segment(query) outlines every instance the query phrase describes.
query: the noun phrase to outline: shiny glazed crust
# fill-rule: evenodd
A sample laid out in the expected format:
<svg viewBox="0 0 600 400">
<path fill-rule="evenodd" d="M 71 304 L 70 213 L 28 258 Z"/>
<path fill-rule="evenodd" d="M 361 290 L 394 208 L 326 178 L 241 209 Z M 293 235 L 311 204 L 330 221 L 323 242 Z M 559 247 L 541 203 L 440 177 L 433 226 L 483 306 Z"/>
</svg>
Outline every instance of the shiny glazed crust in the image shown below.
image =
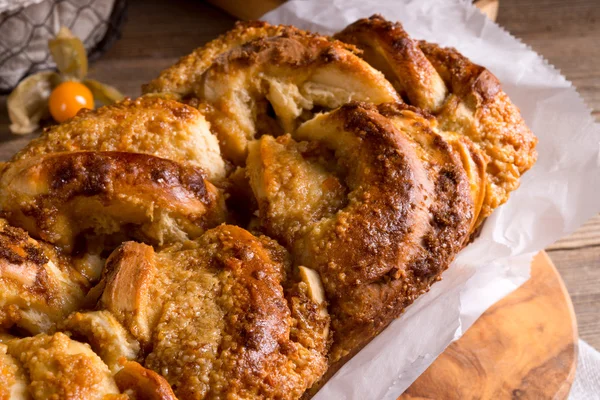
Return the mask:
<svg viewBox="0 0 600 400">
<path fill-rule="evenodd" d="M 163 374 L 179 398 L 254 398 L 259 397 L 289 399 L 297 398 L 323 374 L 326 368 L 325 354 L 329 319 L 324 306 L 311 299 L 307 283 L 292 277 L 287 252 L 273 241 L 264 237 L 257 238 L 239 227 L 223 225 L 207 232 L 197 240 L 156 253 L 149 246 L 131 242 L 126 243 L 112 255 L 108 262 L 101 305 L 114 314 L 120 321 L 149 351 L 145 360 L 146 367 Z"/>
<path fill-rule="evenodd" d="M 11 163 L 4 171 L 0 180 L 0 206 L 2 213 L 12 224 L 25 228 L 34 236 L 73 252 L 78 235 L 87 232 L 99 236 L 122 235 L 160 245 L 197 237 L 207 229 L 225 221 L 225 210 L 220 191 L 207 181 L 203 170 L 148 155 L 122 152 L 67 152 L 28 158 Z"/>
<path fill-rule="evenodd" d="M 0 167 L 0 256 L 0 398 L 163 399 L 293 399 L 310 397 L 346 362 L 437 281 L 459 251 L 474 238 L 485 218 L 517 188 L 520 176 L 536 162 L 536 140 L 492 73 L 453 50 L 410 38 L 401 25 L 376 16 L 357 21 L 332 38 L 262 22 L 238 23 L 231 31 L 189 54 L 144 87 L 144 97 L 81 113 L 65 123 L 50 128 Z"/>
<path fill-rule="evenodd" d="M 61 254 L 59 250 L 49 244 L 32 239 L 24 230 L 9 225 L 6 220 L 0 218 L 0 332 L 16 327 L 31 334 L 46 332 L 72 312 L 81 308 L 84 304 L 84 296 L 90 286 L 89 282 L 71 266 L 70 258 Z"/>
<path fill-rule="evenodd" d="M 152 92 L 179 93 L 200 102 L 201 107 L 219 139 L 224 156 L 237 165 L 244 165 L 248 141 L 264 133 L 292 132 L 302 120 L 310 117 L 313 109 L 324 110 L 334 109 L 352 100 L 380 103 L 400 100 L 393 88 L 380 73 L 356 56 L 348 45 L 291 27 L 269 25 L 265 23 L 237 24 L 235 31 L 241 33 L 235 37 L 228 34 L 208 44 L 166 71 L 156 80 L 143 88 L 146 93 Z M 170 83 L 167 77 L 173 77 L 177 79 Z"/>
<path fill-rule="evenodd" d="M 11 161 L 16 161 L 52 153 L 83 151 L 119 151 L 148 154 L 182 163 L 188 163 L 202 168 L 209 180 L 220 179 L 225 176 L 225 165 L 220 153 L 216 138 L 211 134 L 209 124 L 197 109 L 167 98 L 153 97 L 143 97 L 133 100 L 127 99 L 121 102 L 92 111 L 83 108 L 75 117 L 64 123 L 46 128 L 40 137 L 33 140 L 14 156 Z"/>
<path fill-rule="evenodd" d="M 337 362 L 374 336 L 435 281 L 460 249 L 468 236 L 474 212 L 467 178 L 458 155 L 448 143 L 421 116 L 417 109 L 401 104 L 376 106 L 368 104 L 354 103 L 327 114 L 322 114 L 300 126 L 295 135 L 296 139 L 317 142 L 334 152 L 342 176 L 336 184 L 328 184 L 334 191 L 338 186 L 346 187 L 347 202 L 338 202 L 339 208 L 328 212 L 312 213 L 312 218 L 299 219 L 288 210 L 311 210 L 310 197 L 305 196 L 306 186 L 290 187 L 286 172 L 287 168 L 303 168 L 307 171 L 303 182 L 310 185 L 313 179 L 319 184 L 335 177 L 325 179 L 311 170 L 310 162 L 302 158 L 296 160 L 298 167 L 291 160 L 274 156 L 273 141 L 265 137 L 251 150 L 247 168 L 252 186 L 260 207 L 259 219 L 267 233 L 279 239 L 288 246 L 297 264 L 307 266 L 320 272 L 332 315 L 333 346 L 329 354 L 330 362 Z M 385 114 L 397 120 L 393 123 Z"/>
<path fill-rule="evenodd" d="M 533 166 L 537 157 L 535 150 L 537 139 L 525 124 L 518 110 L 503 91 L 497 78 L 485 68 L 473 63 L 454 49 L 441 47 L 435 44 L 411 39 L 399 23 L 390 22 L 377 14 L 367 19 L 358 20 L 336 35 L 338 39 L 355 45 L 363 50 L 363 58 L 372 65 L 381 70 L 408 102 L 433 113 L 443 131 L 455 132 L 468 138 L 486 155 L 486 172 L 488 176 L 482 210 L 475 225 L 480 225 L 493 210 L 508 200 L 509 193 L 518 188 L 520 176 Z"/>
<path fill-rule="evenodd" d="M 507 201 L 510 193 L 518 188 L 520 176 L 532 167 L 537 158 L 536 146 L 537 139 L 525 124 L 518 109 L 501 89 L 500 83 L 494 75 L 483 67 L 474 64 L 454 49 L 444 49 L 435 44 L 420 42 L 421 49 L 446 83 L 453 93 L 436 116 L 442 129 L 459 133 L 469 138 L 488 156 L 487 173 L 489 177 L 483 211 L 479 221 L 490 215 L 493 210 Z"/>
</svg>

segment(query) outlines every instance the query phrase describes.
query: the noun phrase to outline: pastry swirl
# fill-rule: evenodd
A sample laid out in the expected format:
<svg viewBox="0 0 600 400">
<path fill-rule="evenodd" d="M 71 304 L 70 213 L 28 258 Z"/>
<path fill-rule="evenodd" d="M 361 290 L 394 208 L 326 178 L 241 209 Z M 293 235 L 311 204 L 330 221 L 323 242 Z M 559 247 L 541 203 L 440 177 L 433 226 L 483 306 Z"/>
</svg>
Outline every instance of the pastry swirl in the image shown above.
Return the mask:
<svg viewBox="0 0 600 400">
<path fill-rule="evenodd" d="M 293 399 L 309 397 L 348 360 L 438 280 L 460 250 L 475 237 L 483 221 L 517 188 L 520 176 L 536 162 L 536 140 L 492 73 L 453 50 L 410 38 L 400 25 L 375 16 L 357 21 L 332 38 L 262 22 L 238 23 L 231 31 L 189 54 L 144 87 L 144 97 L 81 113 L 67 122 L 50 128 L 0 167 L 0 240 L 0 397 L 34 398 L 59 397 L 97 398 L 200 399 L 241 398 Z"/>
<path fill-rule="evenodd" d="M 301 125 L 292 136 L 297 140 L 309 141 L 325 147 L 335 155 L 336 168 L 330 172 L 318 165 L 318 161 L 302 154 L 301 144 L 288 137 L 275 139 L 265 135 L 251 147 L 247 167 L 251 184 L 260 208 L 259 218 L 266 232 L 286 244 L 298 265 L 305 265 L 320 272 L 332 315 L 333 346 L 329 354 L 330 362 L 335 362 L 364 345 L 435 281 L 467 239 L 474 214 L 474 205 L 467 178 L 458 154 L 415 108 L 402 104 L 385 104 L 378 107 L 370 104 L 351 103 L 329 113 L 322 114 Z M 332 202 L 338 206 L 328 210 L 316 207 L 341 195 L 345 200 Z M 308 186 L 320 186 L 321 196 L 305 196 Z M 289 180 L 289 169 L 300 172 L 301 181 Z M 293 210 L 305 210 L 299 217 Z"/>
<path fill-rule="evenodd" d="M 352 100 L 372 102 L 376 104 L 399 100 L 395 91 L 382 74 L 357 57 L 349 46 L 322 36 L 311 34 L 292 27 L 274 27 L 267 24 L 251 23 L 247 25 L 240 24 L 234 29 L 244 32 L 239 39 L 228 40 L 229 35 L 218 39 L 193 53 L 193 57 L 199 59 L 195 64 L 196 68 L 187 68 L 189 57 L 181 61 L 144 88 L 145 93 L 180 91 L 198 100 L 220 142 L 224 156 L 238 165 L 243 165 L 247 151 L 247 142 L 264 133 L 292 132 L 301 121 L 311 117 L 313 109 L 328 110 L 336 108 Z M 164 84 L 166 77 L 176 75 L 180 77 L 176 88 Z M 228 46 L 218 45 L 225 41 Z"/>
<path fill-rule="evenodd" d="M 469 138 L 486 156 L 486 173 L 485 196 L 476 225 L 480 225 L 493 210 L 508 200 L 510 192 L 518 188 L 520 176 L 534 165 L 537 156 L 535 150 L 537 139 L 527 127 L 518 110 L 503 91 L 497 78 L 485 68 L 475 64 L 452 48 L 442 48 L 436 44 L 411 39 L 399 23 L 390 22 L 377 14 L 367 19 L 358 20 L 334 36 L 340 40 L 352 44 L 363 50 L 362 57 L 373 66 L 383 72 L 398 91 L 408 102 L 434 114 L 442 131 L 449 131 Z"/>
<path fill-rule="evenodd" d="M 147 367 L 162 374 L 172 386 L 177 397 L 187 399 L 216 398 L 254 398 L 259 397 L 289 399 L 297 398 L 324 373 L 326 366 L 326 350 L 329 320 L 324 303 L 310 294 L 315 289 L 309 281 L 293 278 L 288 256 L 284 249 L 268 238 L 257 238 L 239 227 L 221 225 L 194 241 L 169 248 L 156 254 L 151 247 L 130 241 L 116 250 L 108 261 L 101 306 L 112 312 L 148 351 L 144 362 Z"/>
<path fill-rule="evenodd" d="M 28 158 L 11 163 L 5 169 L 0 180 L 0 207 L 4 216 L 13 224 L 27 229 L 34 236 L 72 252 L 79 235 L 88 231 L 93 235 L 103 236 L 120 235 L 145 241 L 154 245 L 162 245 L 200 236 L 206 229 L 225 221 L 225 210 L 221 192 L 208 181 L 202 169 L 143 154 L 120 152 L 66 152 Z"/>
</svg>

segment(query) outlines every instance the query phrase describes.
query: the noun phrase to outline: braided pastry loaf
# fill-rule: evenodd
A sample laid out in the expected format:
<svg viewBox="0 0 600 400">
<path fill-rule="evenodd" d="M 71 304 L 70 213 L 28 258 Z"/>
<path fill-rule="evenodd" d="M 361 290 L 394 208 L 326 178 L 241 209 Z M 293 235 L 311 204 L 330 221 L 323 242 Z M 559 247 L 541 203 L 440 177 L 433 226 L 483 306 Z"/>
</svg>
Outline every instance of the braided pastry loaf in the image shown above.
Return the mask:
<svg viewBox="0 0 600 400">
<path fill-rule="evenodd" d="M 65 123 L 48 129 L 4 166 L 0 178 L 0 326 L 0 397 L 37 398 L 49 397 L 190 399 L 245 398 L 295 399 L 315 392 L 335 371 L 431 287 L 490 214 L 517 188 L 519 176 L 534 164 L 536 141 L 492 74 L 451 49 L 411 39 L 400 25 L 376 16 L 351 24 L 333 39 L 286 26 L 274 26 L 261 22 L 238 23 L 231 31 L 185 57 L 143 88 L 145 96 L 78 115 Z"/>
<path fill-rule="evenodd" d="M 255 198 L 258 218 L 251 225 L 277 240 L 291 252 L 295 264 L 315 269 L 321 274 L 332 319 L 333 342 L 328 359 L 333 363 L 359 349 L 432 284 L 491 212 L 507 200 L 510 192 L 518 187 L 518 178 L 536 162 L 535 139 L 491 72 L 472 63 L 455 50 L 411 39 L 399 23 L 392 23 L 377 15 L 357 21 L 336 35 L 334 40 L 310 34 L 292 27 L 274 27 L 261 22 L 238 23 L 232 31 L 185 57 L 143 88 L 146 93 L 171 93 L 201 108 L 218 136 L 222 150 L 230 162 L 244 169 Z"/>
</svg>

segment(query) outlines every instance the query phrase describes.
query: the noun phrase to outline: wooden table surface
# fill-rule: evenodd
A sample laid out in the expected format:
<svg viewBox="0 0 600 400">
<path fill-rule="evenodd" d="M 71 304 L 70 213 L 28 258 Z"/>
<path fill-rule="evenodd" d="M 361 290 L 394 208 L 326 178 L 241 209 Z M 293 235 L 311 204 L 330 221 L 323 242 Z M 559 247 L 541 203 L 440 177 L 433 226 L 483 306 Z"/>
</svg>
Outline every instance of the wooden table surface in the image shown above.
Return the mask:
<svg viewBox="0 0 600 400">
<path fill-rule="evenodd" d="M 156 76 L 161 69 L 173 63 L 179 57 L 229 29 L 235 20 L 223 12 L 199 0 L 130 0 L 128 19 L 124 27 L 121 38 L 105 55 L 91 65 L 90 77 L 115 85 L 127 95 L 136 97 L 140 92 L 140 85 Z M 561 70 L 574 84 L 593 111 L 593 115 L 600 121 L 600 0 L 501 0 L 498 18 L 498 23 L 529 45 Z M 548 253 L 559 270 L 571 295 L 578 319 L 580 336 L 600 350 L 600 216 L 596 216 L 572 235 L 562 239 L 548 249 Z M 6 147 L 17 150 L 32 137 L 14 137 L 8 130 L 8 120 L 4 97 L 0 97 L 0 143 L 6 143 Z M 2 151 L 0 157 L 7 157 Z"/>
</svg>

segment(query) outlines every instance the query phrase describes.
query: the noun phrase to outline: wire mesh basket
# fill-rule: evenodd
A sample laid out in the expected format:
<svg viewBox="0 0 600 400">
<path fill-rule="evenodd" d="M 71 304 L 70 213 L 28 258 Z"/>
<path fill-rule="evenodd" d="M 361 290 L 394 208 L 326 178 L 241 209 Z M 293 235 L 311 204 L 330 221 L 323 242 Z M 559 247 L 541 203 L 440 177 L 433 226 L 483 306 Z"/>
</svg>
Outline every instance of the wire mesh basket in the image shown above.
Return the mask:
<svg viewBox="0 0 600 400">
<path fill-rule="evenodd" d="M 55 68 L 48 50 L 48 40 L 54 37 L 62 25 L 66 26 L 83 41 L 90 60 L 97 59 L 118 37 L 126 12 L 126 0 L 0 0 L 0 94 L 10 93 L 20 80 L 32 73 L 42 70 Z"/>
</svg>

